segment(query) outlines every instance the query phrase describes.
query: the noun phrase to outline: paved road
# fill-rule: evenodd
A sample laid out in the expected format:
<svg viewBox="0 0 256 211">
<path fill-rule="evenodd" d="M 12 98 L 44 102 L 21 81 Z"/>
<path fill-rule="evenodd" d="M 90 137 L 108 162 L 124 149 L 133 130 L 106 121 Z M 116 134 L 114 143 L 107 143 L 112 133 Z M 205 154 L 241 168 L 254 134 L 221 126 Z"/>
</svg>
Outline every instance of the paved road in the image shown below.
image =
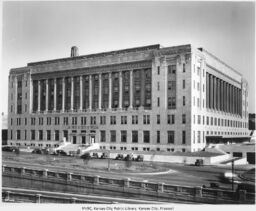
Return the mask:
<svg viewBox="0 0 256 211">
<path fill-rule="evenodd" d="M 104 171 L 89 169 L 82 170 L 76 169 L 68 169 L 65 167 L 59 167 L 55 166 L 34 164 L 23 162 L 7 161 L 3 161 L 3 164 L 6 165 L 39 169 L 47 169 L 50 171 L 56 171 L 69 172 L 87 175 L 98 175 L 104 177 L 123 179 L 128 177 L 134 180 L 138 180 L 140 181 L 145 180 L 158 183 L 161 182 L 168 184 L 180 185 L 187 186 L 200 186 L 204 185 L 209 186 L 211 182 L 219 183 L 221 187 L 231 189 L 231 184 L 227 184 L 222 182 L 220 178 L 227 169 L 222 167 L 214 166 L 204 166 L 200 167 L 192 166 L 187 166 L 176 164 L 169 165 L 171 171 L 170 171 L 165 174 L 154 174 L 150 175 L 148 174 L 142 175 L 142 174 L 122 172 L 109 171 Z M 241 171 L 235 173 L 241 173 Z"/>
</svg>

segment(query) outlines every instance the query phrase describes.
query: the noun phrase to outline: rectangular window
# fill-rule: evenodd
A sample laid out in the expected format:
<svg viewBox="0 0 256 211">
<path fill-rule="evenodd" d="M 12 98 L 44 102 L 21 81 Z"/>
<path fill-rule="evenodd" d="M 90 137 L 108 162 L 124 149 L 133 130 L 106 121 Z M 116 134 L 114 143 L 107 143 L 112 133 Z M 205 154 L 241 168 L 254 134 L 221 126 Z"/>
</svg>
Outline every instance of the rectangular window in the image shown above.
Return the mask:
<svg viewBox="0 0 256 211">
<path fill-rule="evenodd" d="M 186 131 L 182 131 L 182 144 L 186 144 Z"/>
<path fill-rule="evenodd" d="M 112 142 L 116 142 L 116 131 L 112 130 L 110 132 L 110 141 Z"/>
<path fill-rule="evenodd" d="M 43 140 L 43 130 L 39 130 L 39 140 Z"/>
<path fill-rule="evenodd" d="M 170 124 L 175 124 L 175 115 L 168 115 L 167 118 L 167 123 Z"/>
<path fill-rule="evenodd" d="M 183 106 L 185 106 L 186 102 L 185 96 L 183 96 Z"/>
<path fill-rule="evenodd" d="M 59 125 L 59 117 L 55 117 L 55 125 Z"/>
<path fill-rule="evenodd" d="M 206 120 L 206 124 L 209 125 L 209 117 L 207 115 Z"/>
<path fill-rule="evenodd" d="M 150 124 L 150 115 L 143 115 L 143 124 Z"/>
<path fill-rule="evenodd" d="M 116 123 L 116 116 L 110 116 L 110 123 L 111 125 L 115 125 Z"/>
<path fill-rule="evenodd" d="M 77 117 L 72 117 L 72 125 L 77 125 Z"/>
<path fill-rule="evenodd" d="M 20 132 L 21 134 L 20 130 L 17 130 L 16 135 L 17 140 L 20 140 L 21 136 Z"/>
<path fill-rule="evenodd" d="M 143 131 L 143 139 L 144 143 L 150 143 L 150 131 Z"/>
<path fill-rule="evenodd" d="M 168 109 L 175 109 L 176 107 L 176 97 L 168 97 Z"/>
<path fill-rule="evenodd" d="M 51 131 L 49 130 L 47 130 L 47 140 L 50 141 L 51 139 Z"/>
<path fill-rule="evenodd" d="M 157 90 L 160 91 L 160 82 L 157 82 Z"/>
<path fill-rule="evenodd" d="M 193 142 L 195 145 L 195 131 L 193 131 Z"/>
<path fill-rule="evenodd" d="M 160 107 L 160 97 L 158 97 L 157 100 L 157 106 Z"/>
<path fill-rule="evenodd" d="M 176 74 L 176 65 L 168 65 L 168 74 Z"/>
<path fill-rule="evenodd" d="M 86 125 L 86 117 L 81 117 L 81 125 Z"/>
<path fill-rule="evenodd" d="M 132 143 L 138 143 L 138 131 L 132 131 Z"/>
<path fill-rule="evenodd" d="M 160 131 L 157 131 L 157 143 L 160 143 Z"/>
<path fill-rule="evenodd" d="M 185 80 L 183 80 L 183 89 L 185 89 Z"/>
<path fill-rule="evenodd" d="M 137 115 L 133 115 L 132 118 L 132 124 L 138 124 L 138 116 Z"/>
<path fill-rule="evenodd" d="M 55 130 L 55 141 L 59 141 L 59 130 Z"/>
<path fill-rule="evenodd" d="M 175 133 L 174 132 L 176 131 L 167 131 L 168 135 L 168 143 L 170 144 L 174 144 Z"/>
<path fill-rule="evenodd" d="M 160 124 L 160 115 L 157 115 L 157 124 Z"/>
<path fill-rule="evenodd" d="M 183 63 L 183 72 L 186 72 L 185 65 L 185 63 Z"/>
<path fill-rule="evenodd" d="M 121 142 L 126 143 L 127 141 L 127 131 L 122 130 L 121 133 Z"/>
<path fill-rule="evenodd" d="M 47 117 L 47 125 L 51 125 L 51 117 Z"/>
<path fill-rule="evenodd" d="M 121 116 L 121 124 L 127 124 L 127 116 Z"/>
<path fill-rule="evenodd" d="M 35 130 L 31 130 L 31 140 L 35 140 Z"/>
<path fill-rule="evenodd" d="M 197 142 L 198 143 L 200 143 L 200 139 L 201 139 L 200 135 L 200 131 L 198 131 Z"/>
<path fill-rule="evenodd" d="M 63 123 L 64 125 L 68 125 L 68 117 L 63 117 Z"/>
<path fill-rule="evenodd" d="M 202 116 L 198 115 L 198 124 L 201 124 L 201 117 Z"/>
<path fill-rule="evenodd" d="M 157 66 L 157 72 L 159 76 L 160 74 L 160 66 Z"/>
<path fill-rule="evenodd" d="M 25 130 L 24 133 L 24 138 L 26 141 L 27 137 L 27 130 Z"/>
<path fill-rule="evenodd" d="M 100 142 L 106 142 L 106 131 L 102 130 L 101 132 L 100 130 Z"/>
<path fill-rule="evenodd" d="M 96 116 L 91 116 L 91 125 L 96 125 Z"/>
<path fill-rule="evenodd" d="M 186 124 L 186 114 L 182 114 L 182 124 Z"/>
<path fill-rule="evenodd" d="M 106 116 L 100 116 L 100 123 L 101 125 L 105 125 L 106 123 Z"/>
<path fill-rule="evenodd" d="M 25 125 L 27 125 L 27 118 L 25 118 Z"/>
</svg>

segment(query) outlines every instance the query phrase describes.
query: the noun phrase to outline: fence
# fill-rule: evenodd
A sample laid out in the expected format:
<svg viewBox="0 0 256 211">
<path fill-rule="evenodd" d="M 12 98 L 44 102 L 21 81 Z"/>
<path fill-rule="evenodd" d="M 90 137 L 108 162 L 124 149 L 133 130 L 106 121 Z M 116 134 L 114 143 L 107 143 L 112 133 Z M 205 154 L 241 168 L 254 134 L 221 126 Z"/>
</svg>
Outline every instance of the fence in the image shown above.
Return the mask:
<svg viewBox="0 0 256 211">
<path fill-rule="evenodd" d="M 2 165 L 3 185 L 9 187 L 17 186 L 18 187 L 31 187 L 32 189 L 61 190 L 67 192 L 109 194 L 119 196 L 124 196 L 146 198 L 156 199 L 159 201 L 171 201 L 172 199 L 184 201 L 191 201 L 201 203 L 228 204 L 255 204 L 255 194 L 247 193 L 243 189 L 238 192 L 216 189 L 198 187 L 182 186 L 159 183 L 153 183 L 145 181 L 142 182 L 138 181 L 134 181 L 128 178 L 124 179 L 107 178 L 98 176 L 92 176 L 68 173 L 66 172 L 57 172 L 46 170 L 39 170 L 27 168 L 13 167 Z"/>
</svg>

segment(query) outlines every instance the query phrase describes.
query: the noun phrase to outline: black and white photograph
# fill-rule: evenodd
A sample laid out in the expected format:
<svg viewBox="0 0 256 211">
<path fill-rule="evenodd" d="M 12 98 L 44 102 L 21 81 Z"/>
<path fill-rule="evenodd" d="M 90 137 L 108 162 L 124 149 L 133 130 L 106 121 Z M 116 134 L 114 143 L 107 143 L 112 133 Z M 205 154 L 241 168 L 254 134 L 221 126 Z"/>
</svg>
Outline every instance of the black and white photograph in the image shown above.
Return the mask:
<svg viewBox="0 0 256 211">
<path fill-rule="evenodd" d="M 256 132 L 255 121 L 256 115 L 255 92 L 255 1 L 1 1 L 1 8 L 1 103 L 1 185 L 2 199 L 0 205 L 0 210 L 47 209 L 62 209 L 88 211 L 172 211 L 198 205 L 207 205 L 206 210 L 216 205 L 246 205 L 246 210 L 255 207 L 255 154 Z M 223 206 L 217 209 L 230 209 Z M 242 209 L 237 206 L 233 210 Z"/>
</svg>

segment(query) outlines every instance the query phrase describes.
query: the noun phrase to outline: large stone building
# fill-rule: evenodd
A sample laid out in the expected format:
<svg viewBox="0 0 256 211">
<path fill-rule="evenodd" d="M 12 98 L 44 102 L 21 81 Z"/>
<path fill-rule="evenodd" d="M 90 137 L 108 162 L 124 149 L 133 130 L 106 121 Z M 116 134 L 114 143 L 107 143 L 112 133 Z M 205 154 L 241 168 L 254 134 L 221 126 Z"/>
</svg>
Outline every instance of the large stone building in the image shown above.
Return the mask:
<svg viewBox="0 0 256 211">
<path fill-rule="evenodd" d="M 9 79 L 8 143 L 19 146 L 52 147 L 57 145 L 65 138 L 73 143 L 80 144 L 99 142 L 101 148 L 114 150 L 165 151 L 197 151 L 205 147 L 208 142 L 221 142 L 234 141 L 241 142 L 248 134 L 248 86 L 241 74 L 202 48 L 197 49 L 190 45 L 161 48 L 159 44 L 148 46 L 81 56 L 79 56 L 77 47 L 72 47 L 71 57 L 59 59 L 29 63 L 26 67 L 11 69 Z"/>
</svg>

